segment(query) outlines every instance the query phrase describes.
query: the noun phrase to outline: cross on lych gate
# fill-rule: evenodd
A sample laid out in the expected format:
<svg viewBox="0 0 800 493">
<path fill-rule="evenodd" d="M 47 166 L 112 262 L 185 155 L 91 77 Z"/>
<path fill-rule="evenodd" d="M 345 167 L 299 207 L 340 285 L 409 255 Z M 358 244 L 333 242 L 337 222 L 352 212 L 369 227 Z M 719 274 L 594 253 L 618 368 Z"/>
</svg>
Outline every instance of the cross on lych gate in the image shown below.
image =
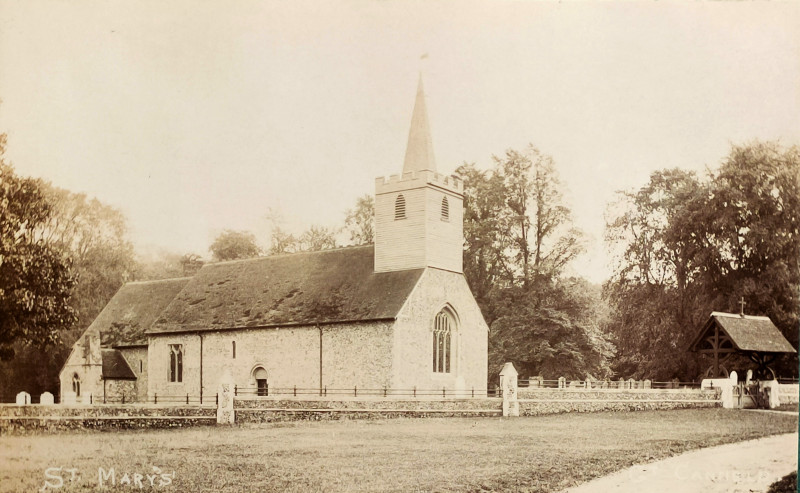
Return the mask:
<svg viewBox="0 0 800 493">
<path fill-rule="evenodd" d="M 740 315 L 743 317 L 744 317 L 744 307 L 746 304 L 743 297 L 742 297 L 740 301 L 741 309 Z"/>
</svg>

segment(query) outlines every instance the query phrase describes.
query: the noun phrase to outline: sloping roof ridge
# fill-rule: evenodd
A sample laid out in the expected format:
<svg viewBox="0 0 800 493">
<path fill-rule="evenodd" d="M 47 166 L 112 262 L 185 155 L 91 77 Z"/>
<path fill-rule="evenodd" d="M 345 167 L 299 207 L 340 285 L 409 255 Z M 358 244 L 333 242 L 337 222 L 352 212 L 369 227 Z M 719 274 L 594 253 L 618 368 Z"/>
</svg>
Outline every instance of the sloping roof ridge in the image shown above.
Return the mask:
<svg viewBox="0 0 800 493">
<path fill-rule="evenodd" d="M 122 285 L 133 285 L 152 284 L 168 282 L 184 280 L 188 280 L 192 278 L 192 276 L 185 276 L 183 277 L 169 278 L 149 280 L 131 281 L 126 282 Z"/>
<path fill-rule="evenodd" d="M 250 262 L 268 259 L 300 256 L 305 255 L 309 255 L 322 254 L 346 250 L 363 248 L 364 249 L 375 246 L 372 244 L 368 244 L 366 245 L 352 245 L 326 249 L 320 250 L 283 253 L 271 255 L 255 257 L 243 259 L 239 259 L 220 261 L 206 263 L 204 266 L 228 265 L 232 264 Z"/>
<path fill-rule="evenodd" d="M 772 320 L 766 316 L 744 315 L 744 317 L 740 314 L 736 314 L 724 312 L 717 312 L 715 311 L 711 313 L 711 316 L 720 316 L 730 318 L 758 320 Z"/>
</svg>

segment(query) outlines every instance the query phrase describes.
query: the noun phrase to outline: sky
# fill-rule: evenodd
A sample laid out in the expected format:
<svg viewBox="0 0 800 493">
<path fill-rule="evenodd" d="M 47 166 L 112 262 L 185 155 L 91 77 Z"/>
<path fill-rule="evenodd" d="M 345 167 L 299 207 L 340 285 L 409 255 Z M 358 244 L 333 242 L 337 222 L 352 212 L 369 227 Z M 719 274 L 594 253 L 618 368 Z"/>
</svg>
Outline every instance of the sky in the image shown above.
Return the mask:
<svg viewBox="0 0 800 493">
<path fill-rule="evenodd" d="M 223 229 L 252 230 L 263 247 L 269 246 L 269 212 L 278 212 L 288 230 L 299 232 L 311 225 L 340 226 L 358 196 L 374 193 L 374 178 L 401 172 L 418 76 L 422 71 L 438 171 L 449 174 L 465 161 L 489 169 L 493 156 L 532 144 L 555 159 L 577 227 L 587 234 L 586 253 L 571 266 L 572 272 L 599 283 L 609 275 L 609 256 L 603 241 L 606 208 L 618 191 L 643 187 L 652 171 L 675 166 L 700 173 L 717 167 L 733 145 L 760 139 L 800 145 L 800 2 L 419 2 L 373 1 L 313 2 L 77 1 L 0 1 L 0 133 L 8 133 L 7 156 L 19 174 L 43 178 L 60 187 L 87 194 L 120 209 L 128 217 L 131 241 L 141 253 L 161 249 L 210 257 L 208 246 Z"/>
</svg>

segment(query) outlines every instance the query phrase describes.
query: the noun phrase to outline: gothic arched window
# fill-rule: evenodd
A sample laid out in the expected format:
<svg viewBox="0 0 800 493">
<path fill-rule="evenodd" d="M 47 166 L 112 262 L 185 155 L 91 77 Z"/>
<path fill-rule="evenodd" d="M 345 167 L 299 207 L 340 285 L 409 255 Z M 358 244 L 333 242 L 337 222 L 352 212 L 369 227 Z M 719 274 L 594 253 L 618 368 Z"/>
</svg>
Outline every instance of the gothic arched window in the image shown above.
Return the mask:
<svg viewBox="0 0 800 493">
<path fill-rule="evenodd" d="M 183 355 L 182 344 L 169 344 L 170 353 L 169 382 L 182 382 Z"/>
<path fill-rule="evenodd" d="M 441 209 L 441 219 L 444 221 L 449 221 L 449 203 L 446 196 L 442 198 Z"/>
<path fill-rule="evenodd" d="M 74 393 L 79 397 L 81 393 L 81 385 L 80 378 L 77 373 L 73 375 L 72 384 L 72 388 Z"/>
<path fill-rule="evenodd" d="M 452 369 L 452 362 L 454 354 L 453 343 L 455 338 L 456 326 L 455 318 L 450 310 L 446 308 L 437 314 L 434 320 L 432 339 L 433 372 L 438 373 L 450 373 Z"/>
<path fill-rule="evenodd" d="M 395 220 L 406 219 L 406 202 L 404 196 L 401 194 L 397 196 L 395 203 Z"/>
</svg>

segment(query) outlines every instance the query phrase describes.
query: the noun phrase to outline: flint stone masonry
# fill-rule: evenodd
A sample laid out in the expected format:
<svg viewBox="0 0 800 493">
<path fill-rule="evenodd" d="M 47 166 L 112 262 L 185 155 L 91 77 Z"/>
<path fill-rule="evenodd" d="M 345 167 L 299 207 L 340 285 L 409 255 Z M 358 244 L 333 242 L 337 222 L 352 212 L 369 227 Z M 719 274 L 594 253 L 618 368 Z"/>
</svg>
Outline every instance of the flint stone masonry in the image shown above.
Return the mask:
<svg viewBox="0 0 800 493">
<path fill-rule="evenodd" d="M 101 405 L 68 407 L 64 406 L 28 406 L 22 407 L 3 405 L 0 409 L 0 433 L 24 433 L 37 430 L 46 431 L 57 431 L 87 428 L 96 429 L 163 428 L 214 424 L 214 407 L 187 407 L 130 405 L 120 406 Z"/>
<path fill-rule="evenodd" d="M 708 389 L 704 390 L 694 389 L 599 389 L 539 389 L 521 388 L 518 392 L 520 400 L 543 401 L 612 401 L 616 400 L 625 401 L 677 401 L 696 402 L 712 401 L 719 404 L 720 398 L 720 389 Z"/>
</svg>

